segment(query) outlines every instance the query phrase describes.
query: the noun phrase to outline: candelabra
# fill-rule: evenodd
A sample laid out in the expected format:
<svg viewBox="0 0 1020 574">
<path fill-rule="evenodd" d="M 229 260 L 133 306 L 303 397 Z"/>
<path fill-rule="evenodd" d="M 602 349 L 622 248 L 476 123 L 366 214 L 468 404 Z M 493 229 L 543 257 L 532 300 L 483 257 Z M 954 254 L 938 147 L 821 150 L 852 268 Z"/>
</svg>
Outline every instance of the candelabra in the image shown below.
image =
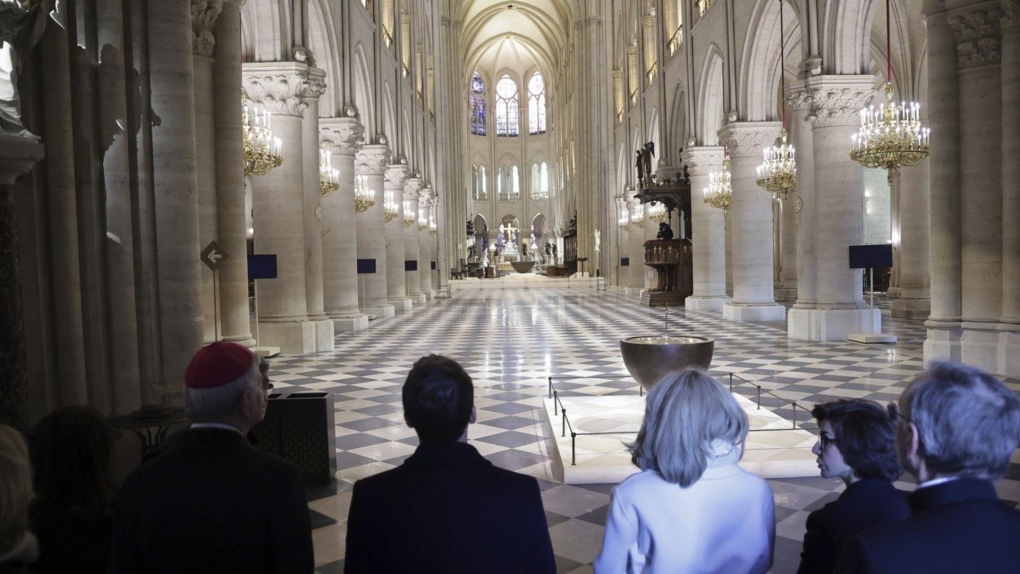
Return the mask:
<svg viewBox="0 0 1020 574">
<path fill-rule="evenodd" d="M 282 150 L 282 139 L 273 136 L 271 125 L 271 113 L 267 111 L 249 110 L 248 106 L 244 104 L 242 114 L 242 125 L 244 160 L 244 171 L 246 175 L 264 175 L 283 163 Z"/>
<path fill-rule="evenodd" d="M 626 200 L 622 197 L 617 197 L 616 199 L 618 206 L 619 216 L 618 221 L 618 225 L 621 230 L 627 230 L 630 222 L 628 209 Z"/>
<path fill-rule="evenodd" d="M 667 223 L 668 215 L 665 205 L 660 202 L 651 202 L 648 207 L 647 218 L 657 223 Z"/>
<path fill-rule="evenodd" d="M 731 174 L 729 170 L 729 160 L 724 158 L 722 166 L 722 171 L 709 173 L 709 186 L 703 189 L 704 196 L 703 201 L 707 204 L 718 209 L 728 210 L 732 204 L 732 193 Z"/>
<path fill-rule="evenodd" d="M 796 175 L 795 150 L 793 146 L 787 143 L 788 135 L 786 128 L 785 81 L 785 40 L 783 10 L 783 0 L 780 0 L 779 10 L 780 14 L 780 94 L 784 100 L 781 105 L 782 119 L 782 125 L 779 144 L 763 149 L 764 160 L 762 165 L 758 167 L 756 183 L 760 186 L 785 202 L 789 193 L 796 191 Z"/>
<path fill-rule="evenodd" d="M 419 231 L 423 231 L 428 230 L 429 220 L 425 213 L 425 210 L 420 208 L 418 214 L 418 218 L 417 222 Z"/>
<path fill-rule="evenodd" d="M 430 233 L 434 235 L 437 233 L 437 225 L 434 216 L 430 215 L 428 223 L 428 228 Z"/>
<path fill-rule="evenodd" d="M 406 229 L 415 223 L 415 214 L 413 209 L 411 200 L 403 200 L 403 224 Z"/>
<path fill-rule="evenodd" d="M 368 188 L 367 176 L 360 175 L 355 177 L 355 207 L 357 212 L 364 212 L 375 204 L 374 198 L 375 194 L 375 190 Z"/>
<path fill-rule="evenodd" d="M 637 203 L 632 206 L 632 210 L 630 212 L 630 222 L 639 228 L 644 228 L 644 220 L 645 220 L 643 204 Z"/>
<path fill-rule="evenodd" d="M 891 186 L 893 173 L 901 166 L 913 166 L 929 155 L 929 141 L 930 129 L 921 127 L 918 103 L 902 101 L 898 103 L 893 100 L 894 92 L 891 76 L 890 1 L 886 0 L 887 59 L 887 82 L 885 88 L 887 103 L 881 104 L 877 111 L 873 105 L 860 110 L 861 128 L 853 137 L 850 158 L 867 168 L 886 168 L 888 180 Z"/>
<path fill-rule="evenodd" d="M 394 192 L 388 191 L 384 193 L 384 218 L 386 223 L 391 221 L 400 215 L 401 207 L 394 199 Z"/>
<path fill-rule="evenodd" d="M 320 188 L 320 193 L 322 197 L 327 197 L 339 188 L 339 170 L 331 166 L 331 153 L 326 149 L 320 148 L 319 178 Z"/>
</svg>

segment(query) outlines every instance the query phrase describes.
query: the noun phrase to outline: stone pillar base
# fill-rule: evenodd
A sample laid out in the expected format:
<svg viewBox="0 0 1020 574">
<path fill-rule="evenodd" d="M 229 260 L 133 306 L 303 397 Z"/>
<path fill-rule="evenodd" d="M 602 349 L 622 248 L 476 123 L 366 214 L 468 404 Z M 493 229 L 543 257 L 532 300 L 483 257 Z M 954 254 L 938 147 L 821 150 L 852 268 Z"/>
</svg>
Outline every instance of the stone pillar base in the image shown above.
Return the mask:
<svg viewBox="0 0 1020 574">
<path fill-rule="evenodd" d="M 235 343 L 246 347 L 251 348 L 255 347 L 256 343 L 255 339 L 251 337 L 245 338 L 240 338 L 222 336 L 221 341 Z"/>
<path fill-rule="evenodd" d="M 435 292 L 432 290 L 424 290 L 423 293 L 426 298 L 427 301 L 432 301 L 435 297 Z"/>
<path fill-rule="evenodd" d="M 931 304 L 930 299 L 896 299 L 891 302 L 890 308 L 892 316 L 897 318 L 926 319 L 930 314 Z"/>
<path fill-rule="evenodd" d="M 306 354 L 315 352 L 317 348 L 317 340 L 316 323 L 311 321 L 271 322 L 265 322 L 259 321 L 260 346 L 279 347 L 282 354 Z"/>
<path fill-rule="evenodd" d="M 367 315 L 361 314 L 353 317 L 332 317 L 334 329 L 334 336 L 346 332 L 355 332 L 367 329 L 369 320 Z"/>
<path fill-rule="evenodd" d="M 407 297 L 398 297 L 394 298 L 390 298 L 386 301 L 394 306 L 395 310 L 406 311 L 412 310 L 413 303 L 411 299 Z"/>
<path fill-rule="evenodd" d="M 684 305 L 684 299 L 679 291 L 660 291 L 647 289 L 641 292 L 640 300 L 640 304 L 652 307 L 680 307 Z"/>
<path fill-rule="evenodd" d="M 788 336 L 793 339 L 819 341 L 845 341 L 848 335 L 854 333 L 881 333 L 881 311 L 876 308 L 848 309 L 798 309 L 794 308 L 789 311 Z"/>
<path fill-rule="evenodd" d="M 685 309 L 693 311 L 704 311 L 721 312 L 726 304 L 732 300 L 728 297 L 724 296 L 688 296 L 685 301 Z"/>
<path fill-rule="evenodd" d="M 372 315 L 379 319 L 393 317 L 395 313 L 394 307 L 388 303 L 378 303 L 380 304 L 366 305 L 365 308 L 365 314 Z"/>
<path fill-rule="evenodd" d="M 999 348 L 998 352 L 1000 368 L 993 370 L 993 372 L 1013 377 L 1017 377 L 1020 372 L 1020 325 L 1012 324 L 1000 324 Z"/>
<path fill-rule="evenodd" d="M 961 325 L 958 321 L 949 321 L 927 320 L 925 324 L 927 335 L 923 346 L 924 352 L 924 359 L 926 363 L 933 360 L 947 360 L 960 361 L 962 354 L 961 343 L 963 332 Z"/>
<path fill-rule="evenodd" d="M 723 308 L 723 315 L 724 319 L 736 321 L 772 322 L 777 321 L 783 321 L 786 317 L 786 307 L 776 304 L 736 304 L 728 301 Z"/>
<path fill-rule="evenodd" d="M 895 299 L 901 297 L 902 293 L 902 287 L 889 287 L 886 292 L 886 297 L 889 299 Z"/>
<path fill-rule="evenodd" d="M 426 303 L 426 298 L 424 293 L 419 293 L 415 294 L 410 294 L 409 297 L 412 303 L 412 305 L 416 306 L 425 305 Z"/>
<path fill-rule="evenodd" d="M 335 348 L 334 335 L 334 325 L 331 319 L 314 321 L 316 332 L 316 350 L 319 351 L 333 350 Z"/>
<path fill-rule="evenodd" d="M 625 287 L 625 294 L 629 296 L 640 296 L 644 288 L 642 287 Z"/>
<path fill-rule="evenodd" d="M 774 289 L 774 296 L 776 301 L 784 301 L 795 302 L 797 299 L 797 294 L 798 292 L 796 287 L 780 287 Z"/>
</svg>

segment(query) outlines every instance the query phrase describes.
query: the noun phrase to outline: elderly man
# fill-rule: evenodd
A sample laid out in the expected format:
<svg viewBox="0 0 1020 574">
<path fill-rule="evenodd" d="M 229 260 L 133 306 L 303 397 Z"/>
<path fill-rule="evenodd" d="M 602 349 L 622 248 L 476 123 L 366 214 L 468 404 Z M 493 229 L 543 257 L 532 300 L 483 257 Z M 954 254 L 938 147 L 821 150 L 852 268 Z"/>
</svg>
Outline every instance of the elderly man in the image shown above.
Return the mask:
<svg viewBox="0 0 1020 574">
<path fill-rule="evenodd" d="M 552 574 L 556 568 L 538 485 L 534 478 L 495 467 L 467 443 L 467 426 L 475 421 L 472 379 L 457 362 L 434 354 L 416 361 L 402 389 L 405 422 L 417 432 L 421 446 L 401 466 L 358 481 L 354 486 L 348 521 L 345 566 L 345 573 L 380 572 Z"/>
<path fill-rule="evenodd" d="M 244 437 L 264 417 L 270 385 L 260 368 L 260 357 L 238 344 L 217 342 L 198 350 L 185 371 L 185 411 L 194 424 L 170 439 L 161 451 L 128 476 L 114 511 L 114 531 L 110 572 L 186 573 L 312 573 L 313 565 L 310 519 L 304 490 L 298 471 L 280 459 L 253 449 Z"/>
<path fill-rule="evenodd" d="M 992 483 L 1002 476 L 1020 440 L 1020 399 L 993 376 L 975 368 L 950 362 L 937 362 L 910 384 L 899 399 L 896 437 L 897 453 L 903 466 L 918 479 L 919 486 L 908 498 L 912 513 L 909 518 L 871 529 L 851 539 L 840 558 L 836 572 L 898 573 L 907 572 L 943 573 L 977 572 L 991 574 L 1017 571 L 1016 546 L 1020 538 L 1020 513 L 1001 503 Z"/>
</svg>

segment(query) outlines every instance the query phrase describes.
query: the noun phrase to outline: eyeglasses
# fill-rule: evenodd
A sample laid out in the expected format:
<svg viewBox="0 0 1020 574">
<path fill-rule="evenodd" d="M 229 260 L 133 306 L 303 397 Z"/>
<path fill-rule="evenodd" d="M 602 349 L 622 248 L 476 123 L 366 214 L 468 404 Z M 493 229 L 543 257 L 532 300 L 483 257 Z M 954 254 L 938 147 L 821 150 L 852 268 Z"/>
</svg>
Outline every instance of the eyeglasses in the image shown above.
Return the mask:
<svg viewBox="0 0 1020 574">
<path fill-rule="evenodd" d="M 897 403 L 895 402 L 890 402 L 887 407 L 887 411 L 894 422 L 899 422 L 897 421 L 902 420 L 908 424 L 912 424 L 911 419 L 906 416 L 901 412 Z"/>
<path fill-rule="evenodd" d="M 823 450 L 827 449 L 831 445 L 840 443 L 838 438 L 829 437 L 823 434 L 818 434 L 818 440 L 820 445 Z"/>
</svg>

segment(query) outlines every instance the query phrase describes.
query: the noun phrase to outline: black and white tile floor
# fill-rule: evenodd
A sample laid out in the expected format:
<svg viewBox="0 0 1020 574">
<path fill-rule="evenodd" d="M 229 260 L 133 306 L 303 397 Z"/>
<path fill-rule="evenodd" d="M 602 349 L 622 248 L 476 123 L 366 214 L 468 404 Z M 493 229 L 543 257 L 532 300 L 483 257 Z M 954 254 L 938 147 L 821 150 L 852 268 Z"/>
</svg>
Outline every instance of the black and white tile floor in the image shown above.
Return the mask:
<svg viewBox="0 0 1020 574">
<path fill-rule="evenodd" d="M 528 288 L 474 289 L 471 280 L 454 282 L 452 298 L 433 301 L 406 314 L 373 322 L 366 331 L 337 336 L 335 351 L 313 355 L 277 357 L 272 360 L 272 378 L 277 391 L 324 390 L 335 394 L 338 478 L 335 486 L 308 488 L 318 573 L 342 572 L 346 520 L 352 484 L 360 478 L 400 465 L 417 445 L 415 434 L 403 423 L 399 392 L 405 375 L 416 358 L 429 353 L 445 354 L 462 363 L 474 379 L 478 422 L 469 428 L 470 442 L 496 465 L 538 477 L 560 572 L 591 572 L 591 562 L 599 551 L 612 485 L 565 485 L 539 411 L 549 375 L 561 391 L 584 394 L 633 393 L 636 388 L 620 358 L 618 340 L 624 336 L 661 334 L 667 322 L 663 310 L 641 307 L 634 296 L 596 290 L 574 281 L 569 289 L 557 280 L 531 281 Z M 762 402 L 789 420 L 795 411 L 803 429 L 815 430 L 802 409 L 791 406 L 791 400 L 810 410 L 812 403 L 846 397 L 862 397 L 884 402 L 895 399 L 912 376 L 922 370 L 922 345 L 925 332 L 922 322 L 893 319 L 883 310 L 883 331 L 898 335 L 899 343 L 871 346 L 848 342 L 810 342 L 787 339 L 785 331 L 763 325 L 725 321 L 718 313 L 669 311 L 668 332 L 707 335 L 716 339 L 712 373 L 724 381 L 730 372 L 769 391 Z M 841 482 L 818 478 L 769 480 L 776 500 L 777 540 L 773 573 L 795 572 L 807 514 L 839 495 Z M 1015 506 L 1020 499 L 1020 456 L 1015 456 L 1006 478 L 998 484 L 1000 494 Z M 755 386 L 737 381 L 736 390 L 754 399 Z M 1020 390 L 1020 381 L 1006 380 L 1014 390 Z"/>
</svg>

